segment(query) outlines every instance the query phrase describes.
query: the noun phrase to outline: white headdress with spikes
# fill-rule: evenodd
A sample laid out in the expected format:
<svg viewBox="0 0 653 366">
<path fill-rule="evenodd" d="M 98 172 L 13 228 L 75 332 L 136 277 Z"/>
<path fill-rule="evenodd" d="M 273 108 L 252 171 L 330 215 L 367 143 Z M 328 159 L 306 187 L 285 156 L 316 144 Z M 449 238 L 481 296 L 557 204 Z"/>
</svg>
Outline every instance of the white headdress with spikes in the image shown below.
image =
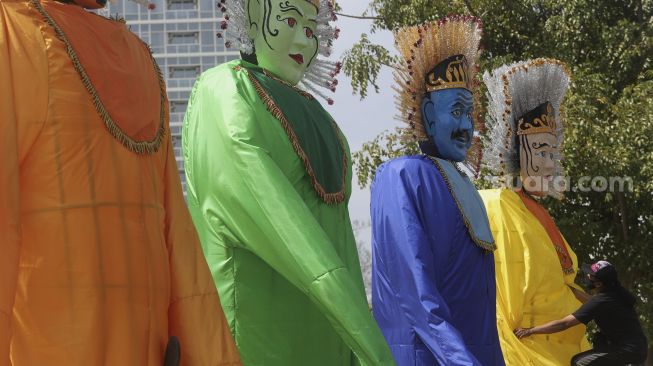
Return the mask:
<svg viewBox="0 0 653 366">
<path fill-rule="evenodd" d="M 563 157 L 561 152 L 564 138 L 564 124 L 560 115 L 560 109 L 568 88 L 570 80 L 570 73 L 563 62 L 553 59 L 540 58 L 502 66 L 489 73 L 484 74 L 483 79 L 487 87 L 488 106 L 487 133 L 484 139 L 484 165 L 494 174 L 502 178 L 504 185 L 520 174 L 520 164 L 517 135 L 519 131 L 518 119 L 544 103 L 550 103 L 553 108 L 554 126 L 552 132 L 556 135 L 560 152 L 554 157 L 555 165 L 555 177 L 564 175 L 562 164 Z M 561 198 L 561 193 L 552 190 L 549 194 L 557 198 Z"/>
<path fill-rule="evenodd" d="M 314 3 L 319 3 L 318 10 L 316 36 L 319 42 L 318 56 L 308 68 L 298 86 L 327 100 L 329 104 L 333 104 L 333 100 L 326 95 L 320 88 L 324 88 L 334 93 L 338 82 L 336 78 L 342 67 L 341 62 L 333 62 L 325 59 L 331 55 L 333 41 L 338 38 L 340 31 L 337 27 L 332 26 L 330 22 L 337 20 L 332 0 L 305 0 Z M 218 7 L 222 10 L 224 17 L 221 27 L 224 31 L 225 45 L 229 48 L 235 48 L 245 54 L 251 55 L 254 51 L 254 42 L 249 36 L 249 19 L 247 11 L 248 0 L 219 0 Z"/>
</svg>

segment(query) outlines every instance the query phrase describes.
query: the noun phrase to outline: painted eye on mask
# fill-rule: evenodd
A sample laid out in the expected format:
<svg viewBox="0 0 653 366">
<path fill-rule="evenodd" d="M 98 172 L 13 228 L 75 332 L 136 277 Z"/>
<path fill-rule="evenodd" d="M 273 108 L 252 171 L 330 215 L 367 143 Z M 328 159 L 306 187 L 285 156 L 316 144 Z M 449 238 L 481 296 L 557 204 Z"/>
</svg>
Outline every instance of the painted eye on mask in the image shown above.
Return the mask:
<svg viewBox="0 0 653 366">
<path fill-rule="evenodd" d="M 289 17 L 291 18 L 287 18 L 286 21 L 290 28 L 294 28 L 297 22 L 295 18 Z"/>
<path fill-rule="evenodd" d="M 539 155 L 540 157 L 545 158 L 546 156 L 546 152 L 540 152 Z"/>
<path fill-rule="evenodd" d="M 314 33 L 313 30 L 307 27 L 305 27 L 305 33 L 307 38 L 312 39 L 314 37 Z"/>
<path fill-rule="evenodd" d="M 462 111 L 460 109 L 456 109 L 451 112 L 454 117 L 456 118 L 460 118 L 462 115 Z"/>
</svg>

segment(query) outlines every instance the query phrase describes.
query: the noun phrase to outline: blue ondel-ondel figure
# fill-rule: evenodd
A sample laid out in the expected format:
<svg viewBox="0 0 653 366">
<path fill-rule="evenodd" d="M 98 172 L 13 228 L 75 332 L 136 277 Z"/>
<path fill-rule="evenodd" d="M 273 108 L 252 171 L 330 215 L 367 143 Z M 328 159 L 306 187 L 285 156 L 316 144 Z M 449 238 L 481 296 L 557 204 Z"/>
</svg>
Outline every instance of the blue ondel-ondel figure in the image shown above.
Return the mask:
<svg viewBox="0 0 653 366">
<path fill-rule="evenodd" d="M 476 86 L 473 82 L 479 55 L 478 49 L 481 33 L 479 21 L 472 17 L 451 17 L 416 27 L 408 27 L 397 32 L 397 45 L 404 58 L 404 66 L 395 73 L 399 91 L 397 98 L 402 120 L 407 123 L 407 137 L 418 143 L 423 154 L 397 158 L 383 164 L 378 168 L 372 187 L 371 203 L 373 267 L 373 312 L 398 365 L 466 365 L 483 366 L 504 365 L 497 333 L 495 309 L 494 243 L 483 204 L 478 193 L 465 172 L 475 170 L 478 166 L 474 156 L 477 141 L 474 137 Z"/>
</svg>

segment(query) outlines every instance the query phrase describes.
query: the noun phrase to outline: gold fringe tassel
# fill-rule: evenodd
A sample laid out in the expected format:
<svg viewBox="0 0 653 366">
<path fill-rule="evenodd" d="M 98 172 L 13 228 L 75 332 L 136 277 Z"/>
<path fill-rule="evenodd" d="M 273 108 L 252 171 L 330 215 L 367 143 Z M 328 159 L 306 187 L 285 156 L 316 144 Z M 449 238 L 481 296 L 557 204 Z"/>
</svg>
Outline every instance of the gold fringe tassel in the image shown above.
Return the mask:
<svg viewBox="0 0 653 366">
<path fill-rule="evenodd" d="M 154 139 L 150 141 L 136 141 L 123 132 L 120 128 L 113 120 L 103 104 L 96 90 L 92 84 L 72 45 L 63 31 L 56 22 L 41 5 L 39 0 L 31 0 L 32 4 L 36 9 L 44 18 L 47 24 L 53 28 L 58 38 L 65 44 L 67 53 L 81 79 L 84 86 L 91 96 L 95 108 L 99 116 L 103 121 L 109 133 L 123 145 L 131 151 L 138 154 L 153 154 L 157 152 L 165 135 L 165 112 L 166 108 L 165 83 L 160 69 L 154 58 L 148 45 L 143 42 L 150 55 L 156 73 L 159 81 L 161 99 L 160 114 L 160 122 Z"/>
<path fill-rule="evenodd" d="M 338 134 L 338 138 L 342 151 L 343 158 L 342 163 L 342 179 L 340 192 L 328 193 L 318 181 L 310 161 L 308 157 L 302 148 L 294 131 L 284 114 L 274 101 L 266 92 L 257 80 L 246 70 L 244 70 L 255 89 L 261 100 L 265 105 L 268 111 L 279 121 L 290 140 L 294 151 L 298 155 L 304 166 L 311 180 L 312 186 L 321 200 L 330 205 L 337 204 L 344 202 L 345 196 L 347 169 L 348 162 L 342 140 L 339 134 L 339 129 L 332 119 L 332 125 Z"/>
<path fill-rule="evenodd" d="M 454 192 L 450 182 L 444 170 L 436 159 L 430 156 L 426 156 L 431 160 L 438 170 L 446 183 L 447 187 L 453 198 L 455 203 L 460 211 L 463 222 L 467 229 L 470 236 L 475 244 L 482 249 L 491 252 L 495 251 L 497 249 L 495 243 L 484 241 L 476 237 L 472 229 L 469 221 L 465 215 L 464 211 Z"/>
</svg>

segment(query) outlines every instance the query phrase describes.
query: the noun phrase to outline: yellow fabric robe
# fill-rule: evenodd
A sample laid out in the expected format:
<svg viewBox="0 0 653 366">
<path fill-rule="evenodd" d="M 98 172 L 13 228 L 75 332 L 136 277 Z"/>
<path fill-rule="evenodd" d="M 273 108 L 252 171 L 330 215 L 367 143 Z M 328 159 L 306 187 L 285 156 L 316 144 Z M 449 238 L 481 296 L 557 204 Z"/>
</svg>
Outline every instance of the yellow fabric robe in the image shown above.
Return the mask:
<svg viewBox="0 0 653 366">
<path fill-rule="evenodd" d="M 33 366 L 42 365 L 93 366 L 108 365 L 161 366 L 169 335 L 178 336 L 182 350 L 182 364 L 195 366 L 240 365 L 239 357 L 223 314 L 215 288 L 183 197 L 168 127 L 167 99 L 147 48 L 123 24 L 101 18 L 78 7 L 49 1 L 0 0 L 0 229 L 0 365 Z M 102 117 L 74 64 L 71 49 L 83 65 L 113 125 Z M 69 49 L 41 10 L 56 18 L 72 43 Z"/>
<path fill-rule="evenodd" d="M 577 257 L 565 240 L 565 244 L 573 262 L 574 274 L 564 275 L 555 247 L 544 228 L 537 219 L 526 207 L 516 192 L 506 189 L 479 191 L 485 204 L 497 248 L 495 259 L 497 294 L 497 323 L 501 345 L 506 363 L 510 366 L 568 366 L 572 356 L 589 348 L 585 335 L 585 326 L 579 325 L 559 333 L 548 335 L 535 335 L 520 341 L 512 332 L 517 327 L 528 328 L 562 318 L 572 313 L 581 306 L 569 286 L 578 288 L 574 281 L 578 267 Z"/>
</svg>

